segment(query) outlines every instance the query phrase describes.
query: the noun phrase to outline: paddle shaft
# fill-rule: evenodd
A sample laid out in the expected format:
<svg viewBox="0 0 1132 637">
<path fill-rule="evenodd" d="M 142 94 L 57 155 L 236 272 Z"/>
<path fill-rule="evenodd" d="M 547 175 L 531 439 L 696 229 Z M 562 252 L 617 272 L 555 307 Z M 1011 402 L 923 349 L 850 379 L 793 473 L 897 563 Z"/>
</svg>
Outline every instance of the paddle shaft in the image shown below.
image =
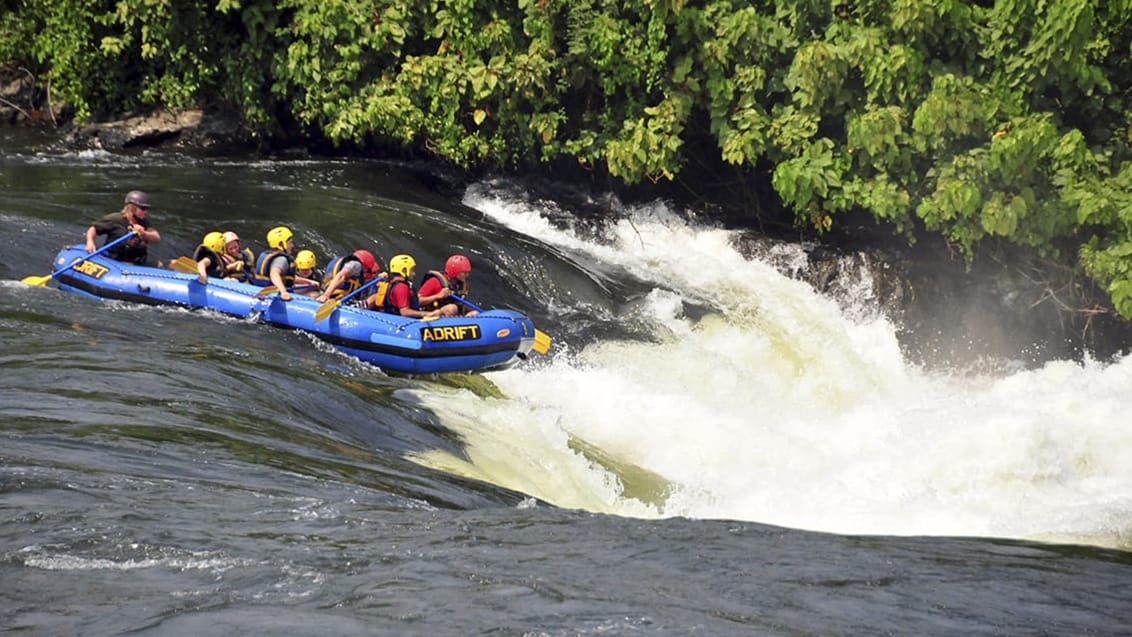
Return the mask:
<svg viewBox="0 0 1132 637">
<path fill-rule="evenodd" d="M 316 284 L 303 284 L 285 289 L 289 292 L 308 291 L 320 287 Z M 256 297 L 262 297 L 279 292 L 279 289 L 273 285 L 269 285 L 256 293 Z"/>
<path fill-rule="evenodd" d="M 85 257 L 79 259 L 62 268 L 51 273 L 44 282 L 51 280 L 75 267 L 79 264 L 103 253 L 135 236 L 133 232 L 128 233 L 96 250 Z"/>
<path fill-rule="evenodd" d="M 448 298 L 463 304 L 472 310 L 482 313 L 484 310 L 476 305 L 467 300 L 462 297 L 455 294 L 450 294 Z"/>
<path fill-rule="evenodd" d="M 322 304 L 316 311 L 314 317 L 316 323 L 320 322 L 330 315 L 343 302 L 353 297 L 384 280 L 376 276 L 374 279 L 364 284 L 360 287 L 338 299 L 332 299 Z"/>
<path fill-rule="evenodd" d="M 549 348 L 551 342 L 551 338 L 548 334 L 536 329 L 533 350 L 541 354 L 546 354 Z M 483 309 L 455 294 L 451 294 L 448 298 L 463 304 L 476 312 L 483 313 Z"/>
<path fill-rule="evenodd" d="M 365 290 L 379 283 L 382 279 L 375 277 L 374 279 L 364 284 L 357 289 L 345 295 L 337 300 L 339 304 L 355 296 Z"/>
</svg>

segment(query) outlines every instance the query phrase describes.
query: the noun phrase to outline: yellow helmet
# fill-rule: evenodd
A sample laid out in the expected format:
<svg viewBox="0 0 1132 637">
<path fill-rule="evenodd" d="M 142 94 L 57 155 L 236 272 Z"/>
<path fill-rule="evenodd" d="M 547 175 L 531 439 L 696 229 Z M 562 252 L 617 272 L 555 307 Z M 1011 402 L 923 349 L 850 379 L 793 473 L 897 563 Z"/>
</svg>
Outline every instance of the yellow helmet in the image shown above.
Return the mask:
<svg viewBox="0 0 1132 637">
<path fill-rule="evenodd" d="M 389 268 L 392 273 L 399 274 L 407 279 L 411 276 L 411 270 L 416 267 L 416 262 L 411 256 L 402 254 L 392 257 L 389 263 Z"/>
<path fill-rule="evenodd" d="M 220 232 L 213 231 L 206 234 L 201 243 L 207 248 L 219 254 L 224 253 L 227 242 L 224 239 L 224 235 Z"/>
<path fill-rule="evenodd" d="M 309 250 L 303 250 L 297 253 L 294 264 L 297 269 L 314 269 L 318 263 L 315 254 Z"/>
<path fill-rule="evenodd" d="M 282 226 L 278 226 L 269 230 L 266 236 L 268 245 L 271 249 L 286 251 L 286 242 L 293 238 L 293 233 L 288 227 Z"/>
</svg>

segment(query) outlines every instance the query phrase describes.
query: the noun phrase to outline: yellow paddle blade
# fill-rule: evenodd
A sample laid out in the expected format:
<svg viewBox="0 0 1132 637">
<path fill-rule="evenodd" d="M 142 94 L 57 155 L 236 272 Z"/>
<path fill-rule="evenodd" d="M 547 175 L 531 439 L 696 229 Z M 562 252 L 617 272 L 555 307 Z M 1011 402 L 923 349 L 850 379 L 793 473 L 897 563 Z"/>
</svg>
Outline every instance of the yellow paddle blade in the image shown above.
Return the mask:
<svg viewBox="0 0 1132 637">
<path fill-rule="evenodd" d="M 256 293 L 255 297 L 264 297 L 277 292 L 278 290 L 275 285 L 270 285 L 265 287 L 261 290 Z"/>
<path fill-rule="evenodd" d="M 197 273 L 197 262 L 189 257 L 182 256 L 172 261 L 170 267 L 177 272 L 188 273 Z"/>
<path fill-rule="evenodd" d="M 316 311 L 314 318 L 316 323 L 320 322 L 329 316 L 336 309 L 339 304 L 339 300 L 333 299 L 322 304 Z"/>
<path fill-rule="evenodd" d="M 21 282 L 25 284 L 36 286 L 43 286 L 53 278 L 49 275 L 44 276 L 29 276 L 22 279 Z"/>
<path fill-rule="evenodd" d="M 542 354 L 546 354 L 549 349 L 552 339 L 548 334 L 536 329 L 534 342 L 532 349 L 536 352 Z"/>
</svg>

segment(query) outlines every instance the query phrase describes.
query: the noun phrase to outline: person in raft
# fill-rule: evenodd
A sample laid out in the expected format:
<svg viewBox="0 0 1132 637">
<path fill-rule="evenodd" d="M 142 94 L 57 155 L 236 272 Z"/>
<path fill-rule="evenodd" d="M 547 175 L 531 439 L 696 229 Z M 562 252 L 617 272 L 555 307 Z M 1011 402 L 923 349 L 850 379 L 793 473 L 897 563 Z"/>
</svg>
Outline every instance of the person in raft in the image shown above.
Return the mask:
<svg viewBox="0 0 1132 637">
<path fill-rule="evenodd" d="M 193 258 L 196 262 L 199 283 L 206 284 L 209 277 L 218 278 L 225 278 L 228 274 L 224 258 L 225 246 L 223 233 L 216 231 L 207 233 L 203 238 L 202 243 L 195 249 Z"/>
<path fill-rule="evenodd" d="M 278 290 L 279 298 L 286 302 L 292 299 L 289 289 L 295 285 L 297 272 L 292 254 L 294 248 L 293 233 L 287 226 L 277 226 L 268 231 L 266 237 L 268 249 L 260 253 L 257 258 L 250 282 L 261 287 L 272 285 Z"/>
<path fill-rule="evenodd" d="M 424 311 L 420 309 L 418 297 L 411 282 L 415 272 L 416 262 L 410 255 L 395 255 L 389 262 L 389 281 L 378 284 L 378 292 L 367 298 L 366 307 L 392 314 L 420 318 L 441 316 L 439 309 Z"/>
<path fill-rule="evenodd" d="M 135 237 L 109 250 L 107 255 L 116 260 L 141 265 L 146 265 L 148 257 L 148 244 L 161 242 L 159 231 L 150 227 L 148 216 L 150 201 L 147 193 L 139 190 L 132 190 L 125 197 L 125 205 L 121 211 L 108 214 L 98 219 L 85 232 L 85 248 L 88 254 L 97 250 L 96 239 L 97 235 L 106 235 L 106 242 L 111 242 L 129 233 L 134 233 Z"/>
<path fill-rule="evenodd" d="M 375 278 L 384 278 L 379 262 L 369 250 L 359 249 L 351 254 L 334 258 L 329 263 L 323 278 L 322 291 L 317 300 L 324 303 L 332 299 L 338 299 L 354 291 Z M 364 304 L 364 299 L 356 304 Z"/>
<path fill-rule="evenodd" d="M 468 279 L 471 269 L 470 259 L 463 254 L 453 254 L 447 259 L 443 273 L 431 269 L 423 278 L 418 292 L 420 307 L 424 309 L 439 309 L 442 316 L 448 317 L 460 315 L 475 316 L 478 312 L 451 298 L 451 295 L 466 296 L 469 286 Z"/>
<path fill-rule="evenodd" d="M 319 295 L 319 282 L 323 277 L 321 273 L 317 270 L 317 258 L 314 252 L 310 250 L 300 250 L 295 258 L 295 266 L 296 270 L 295 287 L 302 286 L 307 289 L 302 293 L 308 296 L 315 297 Z"/>
<path fill-rule="evenodd" d="M 230 279 L 243 282 L 247 280 L 253 271 L 255 262 L 255 256 L 249 248 L 242 248 L 239 237 L 234 231 L 223 232 L 223 239 L 225 243 L 225 253 L 221 255 L 225 262 L 225 268 Z"/>
</svg>

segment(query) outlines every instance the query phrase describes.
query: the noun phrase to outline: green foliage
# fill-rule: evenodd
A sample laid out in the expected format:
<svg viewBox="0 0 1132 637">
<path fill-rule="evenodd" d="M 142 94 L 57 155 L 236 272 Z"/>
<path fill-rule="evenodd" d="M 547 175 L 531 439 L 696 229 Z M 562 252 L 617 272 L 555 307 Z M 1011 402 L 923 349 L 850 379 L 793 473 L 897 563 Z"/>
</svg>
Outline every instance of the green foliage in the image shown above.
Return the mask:
<svg viewBox="0 0 1132 637">
<path fill-rule="evenodd" d="M 846 140 L 849 152 L 855 152 L 858 164 L 862 169 L 869 167 L 881 171 L 893 166 L 908 167 L 909 159 L 907 150 L 910 142 L 907 127 L 907 115 L 901 107 L 895 106 L 867 109 L 854 115 L 848 123 Z"/>
<path fill-rule="evenodd" d="M 690 20 L 681 27 L 700 43 L 698 56 L 684 55 L 677 67 L 680 78 L 687 78 L 686 67 L 703 66 L 702 78 L 689 87 L 705 94 L 712 132 L 716 135 L 724 161 L 736 165 L 753 164 L 766 155 L 778 157 L 774 139 L 781 137 L 789 146 L 801 148 L 801 141 L 808 140 L 816 129 L 816 117 L 796 116 L 793 106 L 789 107 L 786 92 L 781 80 L 772 83 L 774 69 L 784 67 L 789 61 L 789 51 L 797 44 L 790 31 L 772 15 L 761 14 L 753 7 L 733 8 L 727 3 L 712 3 L 701 13 L 689 15 Z M 776 122 L 775 109 L 785 120 Z"/>
<path fill-rule="evenodd" d="M 857 30 L 848 53 L 855 67 L 859 68 L 866 90 L 864 97 L 869 104 L 906 104 L 918 99 L 924 91 L 927 78 L 923 53 L 906 45 L 898 44 L 884 45 L 880 39 L 875 40 L 868 36 L 877 34 L 877 30 Z"/>
<path fill-rule="evenodd" d="M 687 166 L 732 166 L 745 175 L 773 166 L 771 186 L 798 223 L 826 231 L 847 211 L 864 211 L 908 236 L 920 227 L 943 235 L 970 259 L 988 237 L 1071 258 L 1110 292 L 1117 311 L 1132 318 L 1132 105 L 1132 1 L 1044 0 L 863 0 L 859 2 L 686 0 L 425 0 L 419 3 L 341 0 L 62 0 L 44 3 L 25 0 L 0 13 L 0 63 L 24 66 L 50 85 L 53 97 L 73 105 L 80 120 L 147 107 L 221 103 L 242 113 L 250 130 L 265 135 L 297 122 L 310 135 L 357 146 L 399 147 L 469 168 L 522 168 L 542 162 L 575 161 L 627 183 L 678 179 Z"/>
<path fill-rule="evenodd" d="M 784 202 L 797 211 L 805 211 L 807 221 L 820 229 L 829 229 L 831 220 L 827 213 L 827 201 L 842 205 L 845 200 L 839 194 L 848 162 L 834 153 L 834 144 L 830 139 L 822 138 L 815 141 L 798 157 L 779 163 L 775 169 L 772 181 L 775 189 L 782 197 Z"/>
<path fill-rule="evenodd" d="M 1098 29 L 1093 2 L 1085 0 L 1006 0 L 996 2 L 986 26 L 989 36 L 984 40 L 983 55 L 1000 61 L 993 72 L 997 80 L 1011 87 L 1029 87 L 1039 94 L 1050 87 L 1062 92 L 1078 92 L 1086 97 L 1096 90 L 1107 90 L 1111 88 L 1101 67 L 1095 65 L 1096 58 L 1104 53 L 1107 47 L 1103 30 Z"/>
<path fill-rule="evenodd" d="M 43 76 L 52 86 L 55 99 L 73 105 L 81 119 L 89 114 L 91 101 L 98 105 L 113 89 L 115 79 L 100 71 L 101 39 L 108 32 L 103 26 L 112 20 L 108 4 L 92 0 L 70 7 L 60 3 L 24 4 L 19 19 L 34 26 L 40 35 L 21 43 L 17 50 L 32 59 L 16 58 L 18 64 L 28 64 L 44 70 Z"/>
<path fill-rule="evenodd" d="M 51 87 L 53 100 L 74 106 L 79 121 L 112 113 L 119 113 L 157 104 L 174 107 L 194 105 L 223 85 L 223 72 L 248 63 L 248 58 L 236 58 L 226 45 L 237 38 L 225 30 L 223 21 L 206 4 L 158 2 L 151 0 L 63 0 L 59 2 L 25 2 L 0 22 L 5 46 L 0 47 L 3 61 L 36 69 Z"/>
<path fill-rule="evenodd" d="M 792 91 L 795 102 L 802 108 L 820 110 L 829 103 L 847 94 L 842 90 L 848 72 L 847 53 L 844 48 L 823 40 L 815 40 L 801 46 L 797 51 L 792 64 L 783 81 L 786 88 Z"/>
<path fill-rule="evenodd" d="M 1132 162 L 1124 162 L 1114 176 L 1104 178 L 1093 176 L 1077 181 L 1065 190 L 1065 197 L 1078 211 L 1078 221 L 1083 227 L 1093 229 L 1094 233 L 1081 246 L 1080 261 L 1086 272 L 1105 288 L 1118 312 L 1125 317 L 1132 316 Z"/>
<path fill-rule="evenodd" d="M 644 111 L 645 117 L 625 122 L 624 134 L 608 143 L 606 154 L 610 173 L 615 176 L 622 176 L 629 181 L 637 181 L 644 175 L 655 182 L 662 177 L 672 180 L 673 176 L 671 167 L 680 161 L 680 150 L 683 143 L 681 137 L 691 104 L 689 95 L 678 93 L 664 100 L 657 107 L 646 107 Z"/>
<path fill-rule="evenodd" d="M 0 1 L 0 64 L 7 62 L 20 62 L 28 66 L 31 60 L 25 57 L 26 46 L 35 39 L 37 31 L 41 26 L 37 21 L 28 18 L 22 11 L 8 10 L 4 3 Z"/>
<path fill-rule="evenodd" d="M 945 74 L 935 77 L 930 91 L 914 112 L 912 124 L 916 137 L 917 148 L 932 151 L 964 148 L 977 144 L 981 144 L 989 138 L 997 113 L 996 104 L 985 99 L 981 91 L 985 88 L 972 78 Z"/>
</svg>

